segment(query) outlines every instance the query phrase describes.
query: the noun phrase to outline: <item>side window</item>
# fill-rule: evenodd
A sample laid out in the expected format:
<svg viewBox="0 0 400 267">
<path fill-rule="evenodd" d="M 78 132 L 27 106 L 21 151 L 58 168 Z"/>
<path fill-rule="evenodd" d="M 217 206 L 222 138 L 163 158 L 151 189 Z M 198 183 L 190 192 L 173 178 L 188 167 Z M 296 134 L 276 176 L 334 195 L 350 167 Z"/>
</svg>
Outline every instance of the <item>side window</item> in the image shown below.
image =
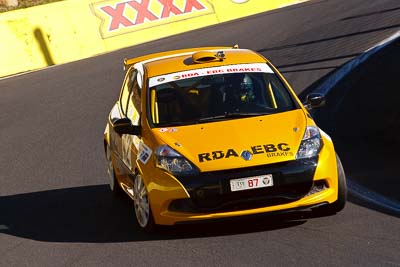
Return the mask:
<svg viewBox="0 0 400 267">
<path fill-rule="evenodd" d="M 131 79 L 131 88 L 128 100 L 127 113 L 127 117 L 131 120 L 133 125 L 138 125 L 140 124 L 139 119 L 140 121 L 141 105 L 141 88 L 139 87 L 138 80 L 137 80 L 140 75 L 135 71 Z"/>
<path fill-rule="evenodd" d="M 129 70 L 128 71 L 125 77 L 121 93 L 120 98 L 120 107 L 123 114 L 126 114 L 127 110 L 128 99 L 130 91 L 130 79 L 132 72 L 133 71 Z"/>
</svg>

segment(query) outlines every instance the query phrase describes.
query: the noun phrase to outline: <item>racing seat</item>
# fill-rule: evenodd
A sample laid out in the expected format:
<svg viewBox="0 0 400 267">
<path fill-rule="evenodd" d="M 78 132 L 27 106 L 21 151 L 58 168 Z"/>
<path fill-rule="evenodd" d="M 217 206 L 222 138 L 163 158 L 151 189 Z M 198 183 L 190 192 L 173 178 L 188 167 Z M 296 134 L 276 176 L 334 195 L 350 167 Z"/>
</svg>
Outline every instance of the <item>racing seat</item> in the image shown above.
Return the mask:
<svg viewBox="0 0 400 267">
<path fill-rule="evenodd" d="M 222 101 L 222 97 L 219 91 L 211 86 L 207 86 L 209 87 L 204 87 L 200 89 L 189 89 L 186 95 L 188 104 L 189 104 L 188 108 L 187 113 L 191 118 L 198 119 L 204 117 L 215 116 L 221 108 Z"/>
<path fill-rule="evenodd" d="M 165 123 L 178 122 L 183 120 L 184 114 L 184 101 L 182 97 L 177 90 L 170 88 L 160 90 L 157 94 L 158 113 L 159 119 L 159 123 Z"/>
</svg>

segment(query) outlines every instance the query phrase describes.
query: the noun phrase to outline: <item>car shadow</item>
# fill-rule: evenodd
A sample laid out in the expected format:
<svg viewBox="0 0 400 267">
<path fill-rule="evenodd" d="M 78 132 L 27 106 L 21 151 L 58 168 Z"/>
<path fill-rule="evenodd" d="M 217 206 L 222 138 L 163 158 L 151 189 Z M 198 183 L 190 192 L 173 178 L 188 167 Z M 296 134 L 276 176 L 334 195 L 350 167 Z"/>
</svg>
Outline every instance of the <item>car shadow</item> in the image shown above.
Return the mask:
<svg viewBox="0 0 400 267">
<path fill-rule="evenodd" d="M 311 216 L 309 212 L 295 212 L 272 216 L 253 217 L 205 223 L 160 227 L 155 233 L 147 234 L 140 230 L 135 221 L 133 205 L 129 198 L 124 196 L 114 198 L 109 191 L 108 185 L 87 186 L 13 195 L 0 197 L 0 233 L 11 235 L 34 240 L 52 242 L 79 242 L 100 243 L 179 239 L 242 234 L 294 227 L 305 223 Z"/>
</svg>

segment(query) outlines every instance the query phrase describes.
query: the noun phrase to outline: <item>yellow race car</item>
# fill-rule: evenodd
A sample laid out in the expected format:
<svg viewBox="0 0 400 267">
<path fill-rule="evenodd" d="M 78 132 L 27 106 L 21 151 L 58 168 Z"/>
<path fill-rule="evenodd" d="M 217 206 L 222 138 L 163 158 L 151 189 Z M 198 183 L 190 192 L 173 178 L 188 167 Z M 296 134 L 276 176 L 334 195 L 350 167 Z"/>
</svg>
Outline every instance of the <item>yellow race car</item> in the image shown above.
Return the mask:
<svg viewBox="0 0 400 267">
<path fill-rule="evenodd" d="M 318 128 L 308 110 L 324 105 L 325 97 L 319 94 L 309 94 L 305 106 L 301 103 L 285 79 L 269 61 L 256 52 L 236 47 L 207 47 L 164 52 L 125 60 L 124 64 L 126 72 L 119 98 L 110 112 L 104 134 L 104 145 L 111 190 L 115 194 L 126 193 L 133 199 L 138 226 L 148 231 L 153 230 L 155 225 L 170 225 L 187 222 L 299 209 L 307 209 L 330 214 L 339 211 L 345 207 L 347 189 L 344 171 L 330 137 Z"/>
</svg>

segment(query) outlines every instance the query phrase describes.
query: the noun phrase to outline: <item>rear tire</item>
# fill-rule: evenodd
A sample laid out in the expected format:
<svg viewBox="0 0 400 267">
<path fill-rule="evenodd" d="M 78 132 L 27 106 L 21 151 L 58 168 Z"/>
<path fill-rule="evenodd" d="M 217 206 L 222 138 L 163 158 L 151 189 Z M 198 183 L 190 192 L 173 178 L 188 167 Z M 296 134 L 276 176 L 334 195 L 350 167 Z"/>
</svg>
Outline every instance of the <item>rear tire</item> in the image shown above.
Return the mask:
<svg viewBox="0 0 400 267">
<path fill-rule="evenodd" d="M 316 208 L 313 210 L 314 214 L 319 215 L 331 215 L 343 210 L 346 204 L 347 198 L 347 186 L 345 173 L 342 164 L 338 155 L 336 153 L 336 158 L 338 174 L 338 199 L 334 202 L 330 204 L 326 205 Z"/>
<path fill-rule="evenodd" d="M 112 157 L 111 153 L 112 153 L 110 148 L 107 144 L 105 151 L 106 155 L 107 167 L 107 171 L 109 178 L 109 186 L 113 196 L 121 196 L 123 193 L 123 191 L 119 184 L 118 179 L 117 181 L 116 177 L 113 164 L 112 161 Z"/>
</svg>

